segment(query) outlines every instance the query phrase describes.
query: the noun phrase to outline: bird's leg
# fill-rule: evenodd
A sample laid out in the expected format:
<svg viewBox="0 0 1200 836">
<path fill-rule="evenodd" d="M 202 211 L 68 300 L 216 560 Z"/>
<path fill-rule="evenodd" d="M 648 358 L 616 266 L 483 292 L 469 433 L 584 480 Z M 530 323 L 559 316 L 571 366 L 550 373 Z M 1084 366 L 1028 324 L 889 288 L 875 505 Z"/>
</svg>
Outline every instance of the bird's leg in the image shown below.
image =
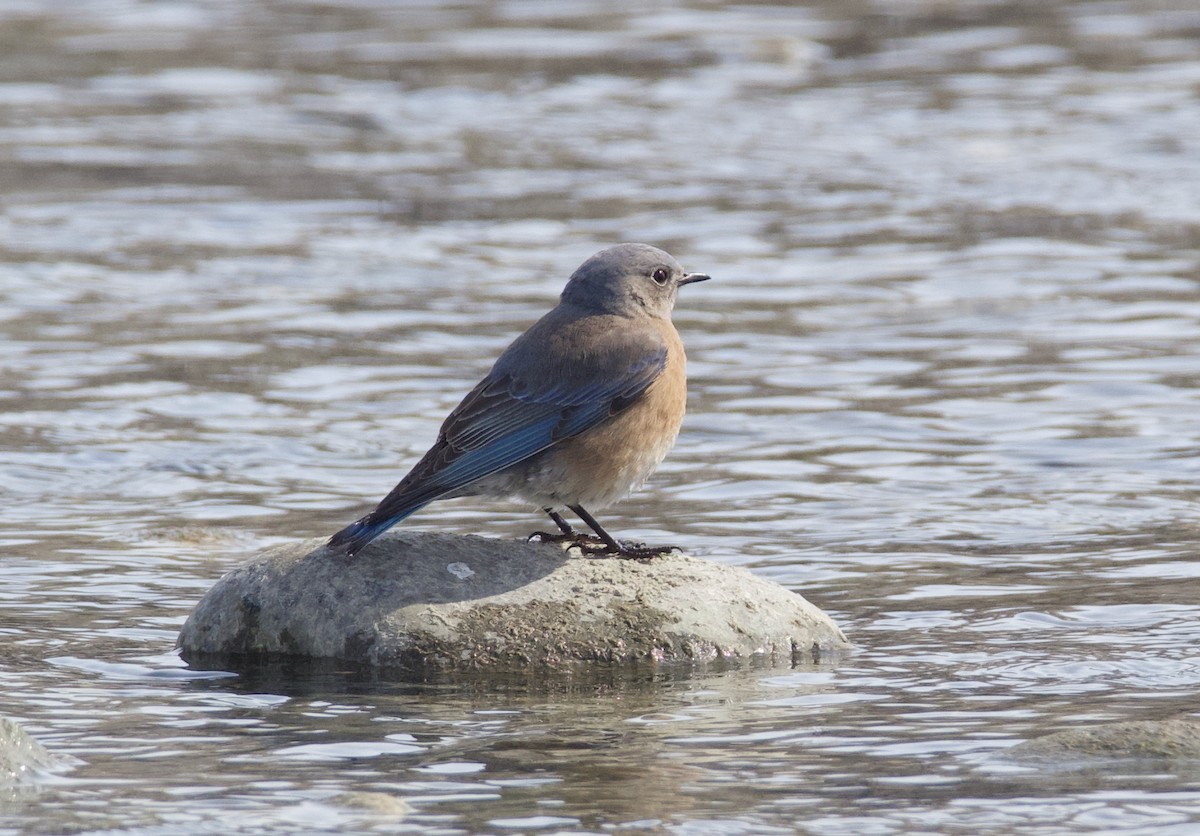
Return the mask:
<svg viewBox="0 0 1200 836">
<path fill-rule="evenodd" d="M 577 535 L 574 529 L 563 517 L 553 510 L 548 507 L 543 510 L 548 514 L 564 536 L 569 536 L 573 537 Z"/>
<path fill-rule="evenodd" d="M 585 533 L 577 531 L 559 514 L 550 507 L 543 508 L 562 533 L 552 534 L 541 531 L 534 531 L 527 540 L 532 541 L 536 538 L 538 542 L 562 543 L 568 542 L 582 546 L 588 543 L 596 543 L 601 541 Z"/>
<path fill-rule="evenodd" d="M 589 549 L 588 551 L 598 554 L 609 554 L 622 558 L 631 558 L 635 559 L 657 557 L 673 551 L 683 551 L 677 546 L 648 546 L 643 543 L 619 542 L 604 530 L 592 515 L 579 505 L 567 506 L 588 525 L 605 545 L 604 549 Z"/>
</svg>

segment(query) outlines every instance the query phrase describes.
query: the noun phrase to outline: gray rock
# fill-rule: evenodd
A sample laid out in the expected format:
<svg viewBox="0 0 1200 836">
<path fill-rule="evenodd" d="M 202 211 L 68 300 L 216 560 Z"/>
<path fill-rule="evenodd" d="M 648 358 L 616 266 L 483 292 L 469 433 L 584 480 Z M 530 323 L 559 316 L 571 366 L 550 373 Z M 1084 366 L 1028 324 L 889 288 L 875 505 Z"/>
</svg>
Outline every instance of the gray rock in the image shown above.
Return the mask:
<svg viewBox="0 0 1200 836">
<path fill-rule="evenodd" d="M 23 783 L 41 774 L 61 770 L 70 764 L 66 759 L 57 758 L 45 749 L 40 742 L 31 736 L 15 721 L 8 718 L 0 718 L 0 789 Z"/>
<path fill-rule="evenodd" d="M 193 663 L 249 657 L 282 656 L 333 659 L 429 672 L 539 668 L 566 669 L 588 662 L 606 663 L 747 660 L 781 663 L 819 659 L 850 647 L 832 620 L 802 597 L 745 570 L 674 553 L 644 561 L 584 556 L 552 544 L 506 541 L 432 533 L 400 532 L 383 537 L 352 559 L 327 550 L 318 540 L 272 548 L 223 577 L 202 599 L 183 626 L 179 641 L 184 658 Z"/>
<path fill-rule="evenodd" d="M 1004 755 L 1011 758 L 1067 761 L 1082 758 L 1147 758 L 1177 760 L 1200 759 L 1200 722 L 1182 717 L 1157 721 L 1129 721 L 1061 731 L 1027 741 L 1005 751 Z"/>
</svg>

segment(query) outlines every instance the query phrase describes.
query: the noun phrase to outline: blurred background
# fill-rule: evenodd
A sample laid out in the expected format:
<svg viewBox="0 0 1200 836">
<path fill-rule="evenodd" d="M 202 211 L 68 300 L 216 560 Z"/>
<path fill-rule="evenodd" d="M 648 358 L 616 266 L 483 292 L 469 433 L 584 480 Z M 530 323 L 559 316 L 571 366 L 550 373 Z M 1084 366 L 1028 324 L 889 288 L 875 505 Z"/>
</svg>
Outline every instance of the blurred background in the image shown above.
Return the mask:
<svg viewBox="0 0 1200 836">
<path fill-rule="evenodd" d="M 1165 717 L 1192 710 L 1199 677 L 1197 453 L 1200 427 L 1200 9 L 1190 0 L 844 0 L 786 5 L 707 2 L 180 2 L 4 0 L 0 15 L 0 710 L 77 766 L 48 787 L 0 791 L 0 824 L 26 833 L 371 830 L 434 832 L 904 833 L 916 830 L 1190 832 L 1200 821 L 1200 781 L 1194 768 L 1159 764 L 1044 775 L 1003 763 L 1001 750 L 1031 736 L 1088 722 Z M 674 317 L 690 352 L 691 402 L 677 448 L 650 485 L 600 518 L 618 535 L 667 543 L 774 578 L 833 614 L 859 650 L 826 667 L 675 678 L 654 672 L 557 694 L 388 683 L 341 672 L 292 669 L 236 678 L 186 669 L 171 650 L 182 619 L 219 576 L 266 545 L 329 534 L 371 508 L 432 442 L 440 422 L 515 335 L 553 305 L 569 272 L 598 248 L 626 240 L 656 244 L 715 281 L 686 289 Z M 514 539 L 545 525 L 539 513 L 515 503 L 462 500 L 429 506 L 404 526 Z"/>
</svg>

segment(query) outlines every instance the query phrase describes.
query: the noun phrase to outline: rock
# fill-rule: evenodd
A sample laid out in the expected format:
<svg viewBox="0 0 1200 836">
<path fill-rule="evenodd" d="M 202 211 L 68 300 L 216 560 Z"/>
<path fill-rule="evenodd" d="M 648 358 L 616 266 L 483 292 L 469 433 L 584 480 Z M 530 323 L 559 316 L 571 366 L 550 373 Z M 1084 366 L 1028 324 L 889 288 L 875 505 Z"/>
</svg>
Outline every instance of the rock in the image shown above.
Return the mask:
<svg viewBox="0 0 1200 836">
<path fill-rule="evenodd" d="M 424 672 L 541 668 L 566 669 L 588 662 L 611 663 L 733 660 L 757 660 L 778 663 L 821 659 L 850 645 L 830 618 L 795 593 L 742 569 L 674 553 L 646 561 L 584 556 L 555 545 L 403 531 L 383 537 L 352 559 L 326 549 L 319 540 L 272 548 L 223 577 L 201 600 L 183 626 L 178 644 L 189 663 L 235 663 L 239 658 L 281 656 L 333 659 Z"/>
<path fill-rule="evenodd" d="M 356 809 L 381 818 L 401 819 L 412 812 L 412 808 L 406 801 L 392 794 L 380 792 L 359 791 L 342 793 L 333 797 L 330 801 L 344 807 Z"/>
<path fill-rule="evenodd" d="M 25 782 L 38 775 L 61 770 L 69 765 L 69 760 L 53 756 L 42 744 L 32 737 L 15 721 L 8 718 L 0 718 L 0 789 Z"/>
<path fill-rule="evenodd" d="M 1004 751 L 1005 757 L 1066 761 L 1083 758 L 1144 758 L 1167 759 L 1200 759 L 1200 722 L 1182 718 L 1157 721 L 1130 721 L 1061 731 L 1027 741 Z"/>
</svg>

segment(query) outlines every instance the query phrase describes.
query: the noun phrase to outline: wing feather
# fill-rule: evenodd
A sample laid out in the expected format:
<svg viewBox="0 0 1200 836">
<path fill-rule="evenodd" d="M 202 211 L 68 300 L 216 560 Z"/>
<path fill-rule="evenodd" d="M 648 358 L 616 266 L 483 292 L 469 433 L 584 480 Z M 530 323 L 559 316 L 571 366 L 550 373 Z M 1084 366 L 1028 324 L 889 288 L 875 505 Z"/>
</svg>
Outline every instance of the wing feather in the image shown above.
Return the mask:
<svg viewBox="0 0 1200 836">
<path fill-rule="evenodd" d="M 592 352 L 548 352 L 532 356 L 524 342 L 538 329 L 536 325 L 502 355 L 489 375 L 448 416 L 433 447 L 371 513 L 334 535 L 329 544 L 354 554 L 382 532 L 430 502 L 455 493 L 482 478 L 515 465 L 564 440 L 584 432 L 636 402 L 667 367 L 667 345 L 659 334 L 645 332 L 640 340 L 604 338 Z"/>
</svg>

